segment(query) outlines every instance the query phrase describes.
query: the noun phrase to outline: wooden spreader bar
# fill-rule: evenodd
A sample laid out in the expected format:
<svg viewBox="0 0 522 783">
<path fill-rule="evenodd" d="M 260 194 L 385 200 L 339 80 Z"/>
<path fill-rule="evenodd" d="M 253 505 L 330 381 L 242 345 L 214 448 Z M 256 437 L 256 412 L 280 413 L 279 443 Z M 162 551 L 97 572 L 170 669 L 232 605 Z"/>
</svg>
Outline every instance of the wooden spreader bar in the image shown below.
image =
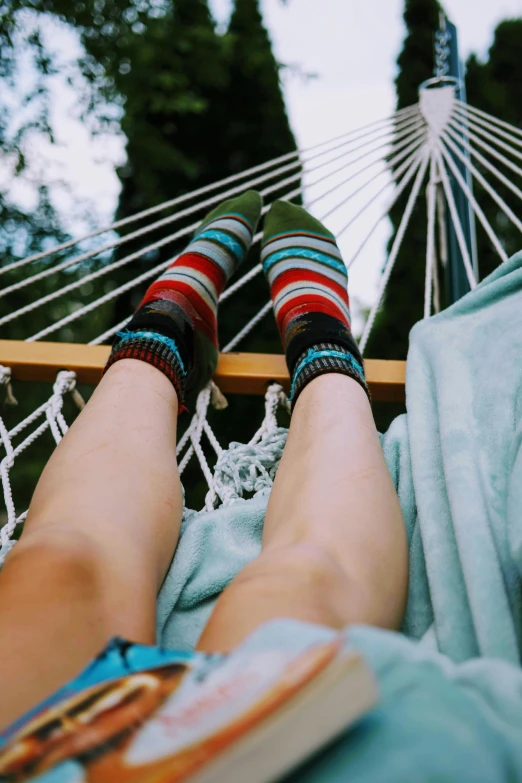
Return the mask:
<svg viewBox="0 0 522 783">
<path fill-rule="evenodd" d="M 92 346 L 81 344 L 0 340 L 0 364 L 11 368 L 14 380 L 41 381 L 54 382 L 58 370 L 69 370 L 77 373 L 79 383 L 95 384 L 99 381 L 110 350 L 110 346 Z M 275 354 L 228 353 L 220 355 L 215 381 L 225 394 L 235 393 L 260 395 L 265 393 L 269 380 L 278 381 L 288 392 L 289 378 L 284 356 Z M 367 359 L 365 363 L 366 375 L 374 401 L 402 402 L 405 398 L 405 362 Z"/>
</svg>

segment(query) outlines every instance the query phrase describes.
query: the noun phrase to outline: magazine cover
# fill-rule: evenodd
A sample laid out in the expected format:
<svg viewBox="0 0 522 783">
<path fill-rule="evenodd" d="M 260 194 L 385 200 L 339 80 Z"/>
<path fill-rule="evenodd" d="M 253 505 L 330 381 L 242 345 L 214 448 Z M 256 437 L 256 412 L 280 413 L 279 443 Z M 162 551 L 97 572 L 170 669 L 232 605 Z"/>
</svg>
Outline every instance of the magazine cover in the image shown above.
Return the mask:
<svg viewBox="0 0 522 783">
<path fill-rule="evenodd" d="M 340 655 L 344 643 L 341 635 L 329 640 L 299 649 L 257 648 L 248 643 L 227 656 L 165 651 L 115 639 L 80 676 L 8 729 L 0 738 L 0 782 L 19 783 L 30 780 L 47 783 L 173 783 L 186 779 L 278 708 Z"/>
</svg>

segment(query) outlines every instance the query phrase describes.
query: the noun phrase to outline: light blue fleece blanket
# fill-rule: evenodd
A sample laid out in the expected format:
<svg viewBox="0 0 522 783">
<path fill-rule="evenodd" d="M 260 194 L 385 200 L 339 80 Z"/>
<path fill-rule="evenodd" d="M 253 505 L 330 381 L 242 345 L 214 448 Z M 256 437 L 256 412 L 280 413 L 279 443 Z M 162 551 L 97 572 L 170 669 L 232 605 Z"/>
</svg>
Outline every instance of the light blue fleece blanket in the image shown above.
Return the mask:
<svg viewBox="0 0 522 783">
<path fill-rule="evenodd" d="M 522 409 L 522 252 L 482 282 L 476 290 L 439 315 L 417 324 L 411 333 L 407 369 L 407 415 L 396 418 L 381 443 L 401 501 L 410 547 L 410 592 L 402 636 L 360 626 L 351 630 L 353 642 L 364 654 L 378 677 L 382 695 L 381 706 L 335 747 L 298 774 L 299 781 L 460 781 L 522 781 Z M 187 515 L 176 555 L 158 599 L 158 639 L 168 647 L 188 647 L 195 643 L 219 593 L 259 551 L 266 497 L 257 497 L 211 513 Z"/>
</svg>

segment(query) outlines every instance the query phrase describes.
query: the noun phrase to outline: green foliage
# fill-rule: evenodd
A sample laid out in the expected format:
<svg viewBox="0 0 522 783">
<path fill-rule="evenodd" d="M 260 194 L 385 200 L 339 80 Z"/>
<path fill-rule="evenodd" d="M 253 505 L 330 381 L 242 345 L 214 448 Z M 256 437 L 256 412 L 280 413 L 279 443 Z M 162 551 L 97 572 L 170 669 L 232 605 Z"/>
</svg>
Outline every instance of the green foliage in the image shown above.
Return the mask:
<svg viewBox="0 0 522 783">
<path fill-rule="evenodd" d="M 202 0 L 178 0 L 173 8 L 160 19 L 149 20 L 146 29 L 128 48 L 129 71 L 114 77 L 119 90 L 126 98 L 122 128 L 128 140 L 127 146 L 128 164 L 118 173 L 124 184 L 118 214 L 125 216 L 151 205 L 174 197 L 223 176 L 227 169 L 220 153 L 220 142 L 223 137 L 223 97 L 227 91 L 227 78 L 222 40 L 217 36 L 206 2 Z"/>
<path fill-rule="evenodd" d="M 272 52 L 271 42 L 262 21 L 258 0 L 236 0 L 235 6 L 225 40 L 229 64 L 229 96 L 226 127 L 226 145 L 230 152 L 229 164 L 231 169 L 239 171 L 295 148 L 295 143 L 286 114 L 279 78 L 279 68 Z"/>
<path fill-rule="evenodd" d="M 488 59 L 483 63 L 474 55 L 468 59 L 466 79 L 469 103 L 474 106 L 522 129 L 522 19 L 504 20 L 495 30 L 493 43 L 489 51 Z M 520 234 L 480 185 L 475 183 L 475 194 L 479 203 L 495 231 L 501 238 L 507 252 L 510 256 L 521 248 Z M 499 259 L 482 227 L 478 226 L 477 237 L 480 277 L 484 278 L 498 266 Z M 520 202 L 514 194 L 488 172 L 484 172 L 487 179 L 516 214 L 520 214 Z M 512 172 L 496 161 L 503 174 L 509 179 L 517 178 Z"/>
<path fill-rule="evenodd" d="M 366 352 L 368 356 L 392 359 L 406 359 L 409 333 L 414 323 L 422 317 L 426 248 L 426 201 L 423 195 L 419 200 L 413 214 Z M 487 61 L 481 62 L 474 54 L 468 59 L 466 74 L 467 96 L 470 104 L 522 129 L 522 18 L 501 22 L 496 30 Z M 398 109 L 416 102 L 418 86 L 433 74 L 433 36 L 438 26 L 439 5 L 437 0 L 405 0 L 405 18 L 407 33 L 398 61 L 400 71 L 396 81 Z M 520 248 L 520 234 L 480 185 L 474 181 L 475 196 L 495 231 L 501 238 L 508 253 L 512 254 Z M 481 280 L 498 266 L 499 259 L 481 225 L 477 223 L 477 240 L 480 276 Z M 519 211 L 519 202 L 512 192 L 485 171 L 487 178 L 517 215 Z M 385 409 L 378 407 L 374 410 L 379 428 L 385 430 L 392 419 L 402 409 L 389 406 Z M 404 211 L 407 196 L 404 195 L 390 213 L 395 234 Z M 500 164 L 504 174 L 509 178 L 514 175 Z"/>
<path fill-rule="evenodd" d="M 118 171 L 122 186 L 117 216 L 123 217 L 295 149 L 279 82 L 279 70 L 256 0 L 236 0 L 229 30 L 222 36 L 218 35 L 206 0 L 18 0 L 6 0 L 0 11 L 0 84 L 19 91 L 22 84 L 20 58 L 32 57 L 36 82 L 20 102 L 30 107 L 30 116 L 13 129 L 13 103 L 0 97 L 0 144 L 11 162 L 11 184 L 28 173 L 27 147 L 32 133 L 53 144 L 51 75 L 61 67 L 44 33 L 50 22 L 76 31 L 84 52 L 66 78 L 76 90 L 82 118 L 92 134 L 122 130 L 127 140 L 127 162 Z M 4 200 L 0 197 L 0 240 L 4 264 L 68 237 L 47 190 L 40 188 L 38 208 L 25 210 L 9 201 L 10 187 Z M 111 289 L 174 254 L 181 246 L 170 245 L 162 253 L 153 253 L 87 287 L 31 316 L 30 333 L 26 322 L 3 332 L 2 337 L 23 337 Z M 131 312 L 143 294 L 143 289 L 121 297 L 112 305 L 96 311 L 57 337 L 83 343 Z M 215 425 L 223 443 L 252 436 L 263 412 L 260 399 L 240 398 L 231 402 L 232 411 L 218 418 Z M 268 289 L 261 275 L 236 300 L 224 305 L 221 341 L 224 345 L 267 300 Z M 281 351 L 274 320 L 269 316 L 244 345 L 245 350 Z M 30 461 L 26 474 L 13 471 L 19 497 L 28 497 L 37 470 Z M 34 408 L 44 390 L 24 388 L 23 410 Z M 98 265 L 140 248 L 129 241 L 117 254 L 106 254 Z M 74 269 L 60 275 L 61 283 L 73 281 L 81 270 Z M 25 288 L 15 302 L 22 307 L 28 300 Z M 43 294 L 57 285 L 53 277 L 42 288 Z M 197 502 L 201 502 L 202 486 L 196 486 Z M 259 256 L 256 250 L 249 263 L 257 263 Z M 186 480 L 197 483 L 195 473 Z M 159 234 L 146 235 L 153 241 Z"/>
</svg>

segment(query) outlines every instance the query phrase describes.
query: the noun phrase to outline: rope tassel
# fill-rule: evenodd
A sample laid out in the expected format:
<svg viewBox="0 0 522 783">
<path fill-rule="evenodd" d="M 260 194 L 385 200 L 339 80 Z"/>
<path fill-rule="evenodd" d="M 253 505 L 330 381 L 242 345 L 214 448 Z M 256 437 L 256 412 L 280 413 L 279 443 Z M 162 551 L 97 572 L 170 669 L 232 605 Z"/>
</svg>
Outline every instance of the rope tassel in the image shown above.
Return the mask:
<svg viewBox="0 0 522 783">
<path fill-rule="evenodd" d="M 5 405 L 12 406 L 17 406 L 18 403 L 13 393 L 11 382 L 11 375 L 12 377 L 11 369 L 0 365 L 0 385 L 3 385 L 5 388 L 5 396 L 4 401 Z"/>
</svg>

